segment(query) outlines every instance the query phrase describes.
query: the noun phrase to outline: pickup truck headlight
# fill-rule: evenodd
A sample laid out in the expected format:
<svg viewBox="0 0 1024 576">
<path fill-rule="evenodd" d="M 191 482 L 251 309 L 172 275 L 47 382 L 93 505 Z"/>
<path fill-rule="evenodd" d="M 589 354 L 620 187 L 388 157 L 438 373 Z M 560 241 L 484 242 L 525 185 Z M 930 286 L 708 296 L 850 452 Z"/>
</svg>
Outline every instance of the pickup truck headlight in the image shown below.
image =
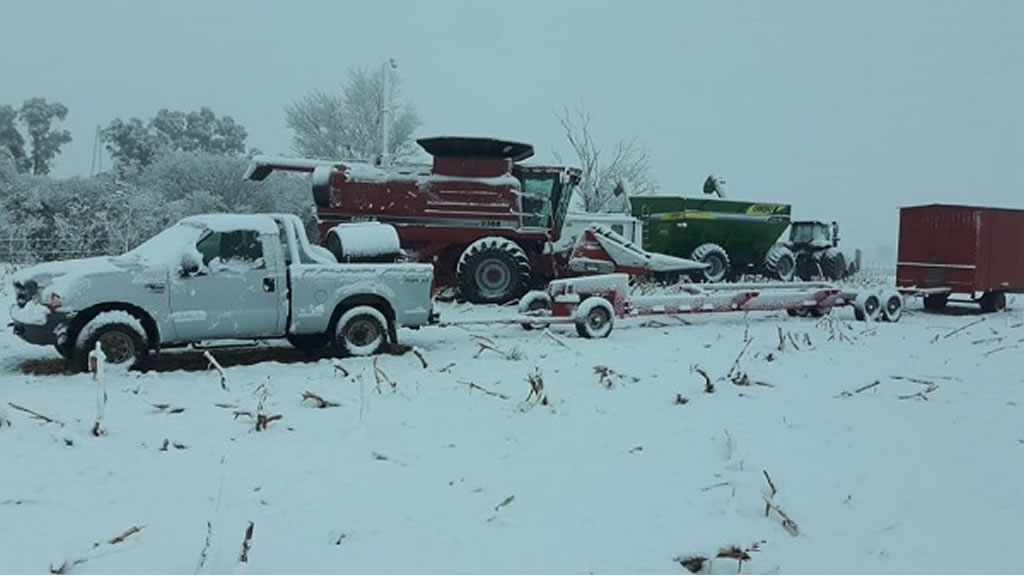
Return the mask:
<svg viewBox="0 0 1024 576">
<path fill-rule="evenodd" d="M 62 307 L 62 302 L 61 297 L 57 294 L 52 292 L 45 295 L 43 300 L 41 303 L 52 312 L 56 311 Z"/>
</svg>

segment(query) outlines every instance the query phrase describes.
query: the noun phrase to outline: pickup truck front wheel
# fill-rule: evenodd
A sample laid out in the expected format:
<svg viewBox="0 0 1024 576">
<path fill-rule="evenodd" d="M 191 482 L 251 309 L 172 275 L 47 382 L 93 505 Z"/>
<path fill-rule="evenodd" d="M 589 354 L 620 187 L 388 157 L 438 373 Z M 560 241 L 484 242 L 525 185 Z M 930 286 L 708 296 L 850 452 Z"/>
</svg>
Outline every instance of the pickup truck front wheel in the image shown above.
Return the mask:
<svg viewBox="0 0 1024 576">
<path fill-rule="evenodd" d="M 387 340 L 387 320 L 383 314 L 375 308 L 363 305 L 351 308 L 342 314 L 337 323 L 334 338 L 335 348 L 345 355 L 352 356 L 367 356 L 380 352 Z"/>
<path fill-rule="evenodd" d="M 97 344 L 103 353 L 105 362 L 110 365 L 125 366 L 130 369 L 140 368 L 145 359 L 147 350 L 143 334 L 135 327 L 128 323 L 112 322 L 99 324 L 102 314 L 83 328 L 74 352 L 73 362 L 79 371 L 84 372 L 89 371 L 89 353 L 96 348 Z"/>
</svg>

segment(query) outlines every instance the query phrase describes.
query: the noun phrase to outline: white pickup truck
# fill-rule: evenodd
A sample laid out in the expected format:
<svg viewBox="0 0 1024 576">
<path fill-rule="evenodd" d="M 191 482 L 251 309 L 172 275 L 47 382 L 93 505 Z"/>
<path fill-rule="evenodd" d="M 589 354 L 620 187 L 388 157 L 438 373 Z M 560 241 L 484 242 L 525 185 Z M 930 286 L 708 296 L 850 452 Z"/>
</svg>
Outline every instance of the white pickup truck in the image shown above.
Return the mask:
<svg viewBox="0 0 1024 576">
<path fill-rule="evenodd" d="M 137 367 L 159 349 L 226 340 L 260 340 L 285 338 L 298 348 L 331 349 L 339 355 L 370 355 L 397 341 L 397 327 L 415 328 L 438 321 L 433 311 L 433 265 L 405 263 L 338 263 L 330 251 L 309 243 L 300 219 L 290 214 L 218 214 L 187 217 L 124 255 L 45 263 L 19 271 L 13 278 L 17 301 L 11 309 L 14 333 L 31 344 L 51 345 L 81 371 L 87 368 L 89 352 L 99 345 L 109 363 Z"/>
</svg>

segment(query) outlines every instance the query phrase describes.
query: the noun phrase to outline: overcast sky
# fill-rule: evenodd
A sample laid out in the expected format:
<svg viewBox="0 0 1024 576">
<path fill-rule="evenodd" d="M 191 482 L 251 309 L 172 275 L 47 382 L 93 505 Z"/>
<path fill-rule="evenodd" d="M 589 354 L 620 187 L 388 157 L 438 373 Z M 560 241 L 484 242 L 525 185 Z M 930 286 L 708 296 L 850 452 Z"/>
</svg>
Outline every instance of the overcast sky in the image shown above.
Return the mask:
<svg viewBox="0 0 1024 576">
<path fill-rule="evenodd" d="M 65 124 L 75 139 L 58 159 L 55 175 L 89 174 L 95 128 L 117 117 L 149 117 L 161 108 L 192 110 L 205 105 L 242 123 L 249 131 L 248 145 L 272 154 L 291 152 L 283 108 L 312 89 L 336 89 L 352 66 L 378 66 L 386 57 L 396 58 L 404 95 L 413 100 L 425 123 L 416 136 L 447 134 L 485 135 L 534 143 L 540 160 L 551 160 L 551 149 L 567 151 L 554 111 L 582 102 L 593 116 L 592 129 L 603 147 L 634 136 L 646 144 L 662 194 L 696 195 L 709 172 L 723 177 L 731 197 L 793 203 L 795 218 L 839 219 L 850 247 L 895 246 L 899 206 L 940 201 L 1024 207 L 1024 1 L 752 1 L 602 0 L 489 2 L 441 0 L 388 2 L 217 0 L 52 2 L 3 0 L 0 44 L 0 103 L 18 104 L 35 95 L 65 103 L 71 111 Z"/>
</svg>

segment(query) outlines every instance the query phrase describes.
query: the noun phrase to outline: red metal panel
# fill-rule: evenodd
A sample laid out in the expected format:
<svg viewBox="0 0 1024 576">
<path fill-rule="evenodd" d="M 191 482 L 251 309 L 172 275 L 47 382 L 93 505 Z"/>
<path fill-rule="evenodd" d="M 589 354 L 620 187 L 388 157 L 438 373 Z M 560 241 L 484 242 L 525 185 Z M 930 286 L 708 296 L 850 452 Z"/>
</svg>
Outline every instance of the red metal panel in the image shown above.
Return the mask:
<svg viewBox="0 0 1024 576">
<path fill-rule="evenodd" d="M 900 212 L 900 224 L 897 273 L 897 286 L 902 287 L 949 287 L 958 292 L 970 292 L 974 289 L 975 281 L 977 246 L 977 210 L 968 206 L 928 205 L 902 208 Z"/>
<path fill-rule="evenodd" d="M 1024 210 L 992 209 L 985 209 L 978 212 L 979 218 L 978 270 L 975 289 L 979 291 L 991 291 L 1024 292 Z"/>
<path fill-rule="evenodd" d="M 967 293 L 1001 290 L 1009 292 L 1024 291 L 1024 210 L 1014 210 L 968 206 L 936 204 L 902 208 L 900 214 L 897 283 L 898 287 L 950 287 L 954 292 Z"/>
</svg>

